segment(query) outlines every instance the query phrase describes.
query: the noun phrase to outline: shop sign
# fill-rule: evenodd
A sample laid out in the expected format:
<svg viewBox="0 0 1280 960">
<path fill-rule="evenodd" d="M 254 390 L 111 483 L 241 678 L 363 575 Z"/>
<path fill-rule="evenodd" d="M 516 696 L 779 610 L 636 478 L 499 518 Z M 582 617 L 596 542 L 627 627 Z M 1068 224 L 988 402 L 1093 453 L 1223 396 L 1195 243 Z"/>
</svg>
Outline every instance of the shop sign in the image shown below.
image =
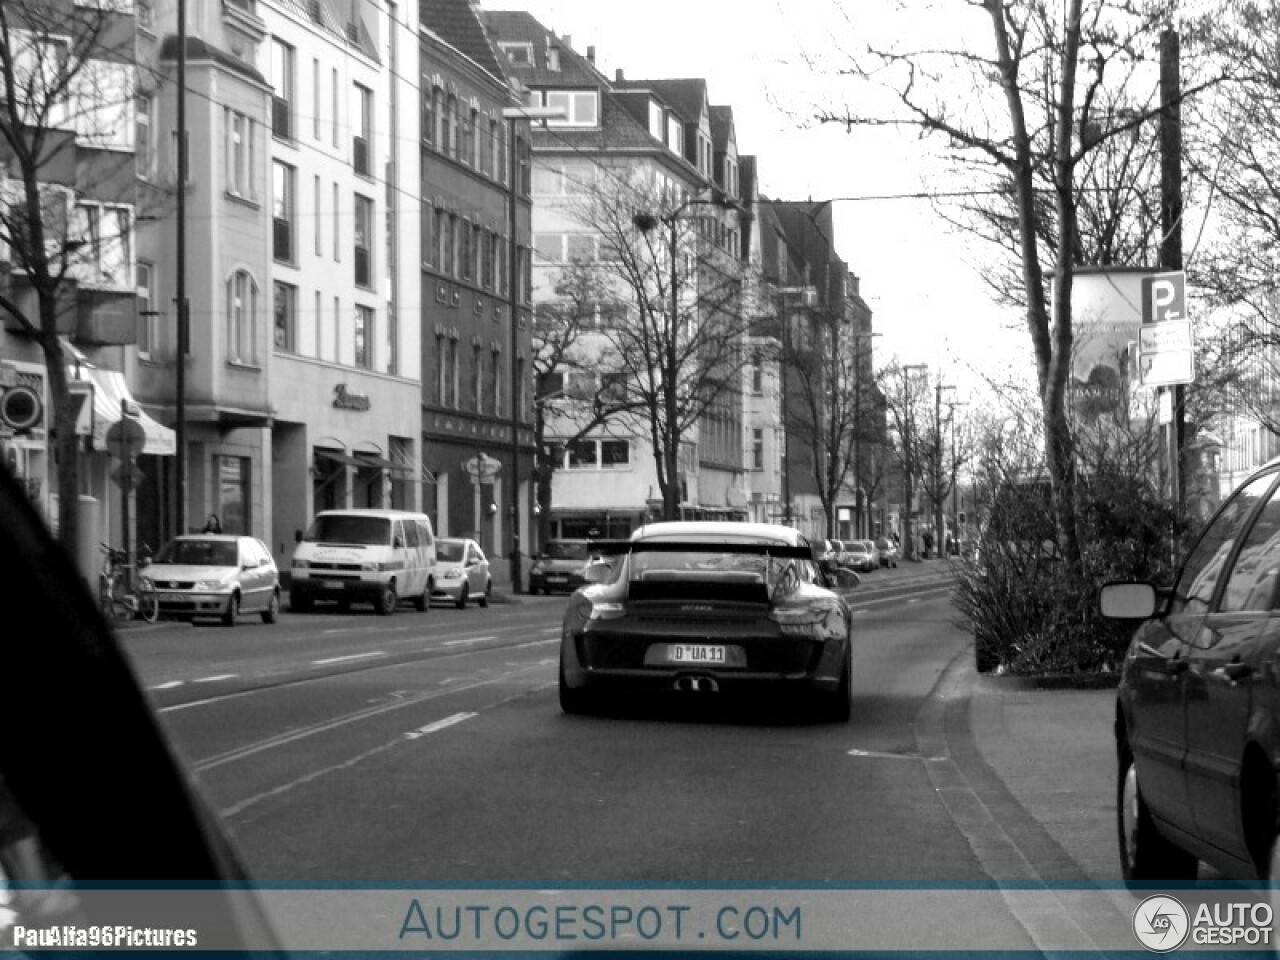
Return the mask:
<svg viewBox="0 0 1280 960">
<path fill-rule="evenodd" d="M 371 409 L 371 401 L 368 395 L 357 393 L 350 391 L 345 383 L 339 383 L 334 387 L 333 407 L 338 408 L 359 411 L 367 411 Z"/>
</svg>

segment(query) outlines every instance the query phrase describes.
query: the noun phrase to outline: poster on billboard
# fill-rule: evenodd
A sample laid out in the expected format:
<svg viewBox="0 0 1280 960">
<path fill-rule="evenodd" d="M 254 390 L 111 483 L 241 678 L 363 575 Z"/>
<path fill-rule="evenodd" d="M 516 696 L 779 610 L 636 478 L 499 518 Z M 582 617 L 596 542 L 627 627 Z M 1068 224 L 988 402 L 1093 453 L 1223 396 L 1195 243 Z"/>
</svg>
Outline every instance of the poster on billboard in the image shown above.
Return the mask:
<svg viewBox="0 0 1280 960">
<path fill-rule="evenodd" d="M 1071 368 L 1071 390 L 1073 411 L 1085 420 L 1094 421 L 1106 416 L 1124 422 L 1134 415 L 1147 416 L 1148 392 L 1139 390 L 1137 380 L 1130 374 L 1136 367 L 1133 349 L 1139 341 L 1143 318 L 1143 281 L 1157 272 L 1148 268 L 1087 267 L 1076 269 L 1073 282 L 1072 303 L 1074 343 Z"/>
</svg>

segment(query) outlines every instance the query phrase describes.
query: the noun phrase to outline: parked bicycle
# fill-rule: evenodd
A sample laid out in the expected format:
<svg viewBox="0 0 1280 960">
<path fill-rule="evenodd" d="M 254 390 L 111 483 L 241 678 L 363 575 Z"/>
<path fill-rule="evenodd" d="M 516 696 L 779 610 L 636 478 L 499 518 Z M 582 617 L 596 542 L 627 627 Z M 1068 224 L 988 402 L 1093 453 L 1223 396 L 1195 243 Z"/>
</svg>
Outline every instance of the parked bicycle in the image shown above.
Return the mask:
<svg viewBox="0 0 1280 960">
<path fill-rule="evenodd" d="M 138 574 L 136 565 L 126 552 L 103 543 L 99 545 L 104 554 L 104 564 L 100 579 L 100 601 L 103 612 L 112 621 L 122 621 L 140 618 L 149 623 L 157 620 L 159 612 L 158 595 L 150 578 Z"/>
</svg>

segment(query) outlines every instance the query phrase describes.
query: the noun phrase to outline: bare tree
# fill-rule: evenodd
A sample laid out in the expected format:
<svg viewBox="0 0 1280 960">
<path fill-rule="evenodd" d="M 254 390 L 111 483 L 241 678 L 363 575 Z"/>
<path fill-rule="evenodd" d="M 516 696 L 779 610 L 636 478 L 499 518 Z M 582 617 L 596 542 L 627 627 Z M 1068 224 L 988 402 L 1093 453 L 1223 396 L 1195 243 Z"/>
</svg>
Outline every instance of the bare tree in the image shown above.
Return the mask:
<svg viewBox="0 0 1280 960">
<path fill-rule="evenodd" d="M 0 278 L 0 309 L 39 346 L 45 363 L 52 415 L 52 440 L 57 468 L 59 538 L 73 548 L 79 538 L 76 412 L 68 385 L 62 335 L 74 329 L 77 285 L 83 280 L 109 279 L 113 286 L 133 288 L 130 206 L 117 207 L 112 218 L 76 205 L 87 194 L 123 180 L 132 184 L 132 105 L 136 90 L 132 5 L 105 1 L 97 3 L 8 0 L 0 4 L 0 164 L 7 173 L 0 173 L 0 246 L 9 251 L 12 273 Z M 25 307 L 34 298 L 34 317 Z"/>
<path fill-rule="evenodd" d="M 1141 5 L 1123 0 L 983 0 L 953 4 L 954 9 L 983 14 L 989 23 L 990 53 L 974 49 L 871 49 L 853 60 L 851 73 L 888 90 L 894 106 L 881 114 L 852 109 L 819 112 L 819 119 L 847 126 L 908 126 L 943 140 L 947 157 L 966 178 L 968 196 L 988 199 L 955 206 L 952 221 L 988 241 L 1001 264 L 987 273 L 998 291 L 1022 307 L 1034 352 L 1045 461 L 1052 488 L 1057 539 L 1069 571 L 1080 571 L 1080 550 L 1075 511 L 1076 461 L 1067 409 L 1073 337 L 1071 298 L 1074 269 L 1099 257 L 1120 260 L 1150 250 L 1151 213 L 1145 195 L 1153 159 L 1133 135 L 1160 112 L 1155 74 L 1147 65 L 1161 29 L 1172 21 L 1166 4 Z M 1214 80 L 1187 87 L 1192 96 Z"/>
<path fill-rule="evenodd" d="M 655 187 L 645 176 L 614 171 L 597 182 L 576 210 L 577 219 L 599 238 L 600 252 L 592 267 L 614 292 L 613 302 L 626 305 L 626 316 L 616 315 L 600 325 L 595 362 L 608 380 L 609 403 L 634 415 L 614 419 L 613 425 L 647 441 L 652 451 L 666 519 L 678 519 L 681 500 L 681 460 L 702 421 L 727 414 L 727 406 L 738 401 L 746 358 L 743 342 L 755 322 L 746 288 L 746 270 L 733 254 L 719 246 L 716 224 L 729 215 L 719 204 L 697 197 L 682 197 Z"/>
<path fill-rule="evenodd" d="M 889 429 L 894 439 L 892 449 L 904 476 L 902 526 L 903 558 L 916 559 L 913 519 L 915 494 L 927 466 L 928 444 L 926 430 L 932 415 L 932 402 L 927 380 L 916 373 L 923 368 L 913 365 L 901 365 L 895 362 L 877 374 L 884 397 Z"/>
</svg>

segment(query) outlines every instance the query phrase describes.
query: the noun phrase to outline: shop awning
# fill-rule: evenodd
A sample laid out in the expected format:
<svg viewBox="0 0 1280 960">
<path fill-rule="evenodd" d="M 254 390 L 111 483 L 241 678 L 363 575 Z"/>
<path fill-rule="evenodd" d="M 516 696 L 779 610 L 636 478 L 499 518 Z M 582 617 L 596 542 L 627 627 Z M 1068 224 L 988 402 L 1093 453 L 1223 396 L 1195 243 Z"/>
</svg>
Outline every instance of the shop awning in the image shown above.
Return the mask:
<svg viewBox="0 0 1280 960">
<path fill-rule="evenodd" d="M 316 448 L 314 452 L 316 456 L 331 460 L 349 466 L 355 466 L 357 467 L 365 465 L 363 461 L 340 451 L 332 450 L 321 448 Z"/>
<path fill-rule="evenodd" d="M 400 473 L 408 473 L 412 472 L 411 468 L 399 463 L 374 454 L 356 451 L 356 460 L 362 466 L 374 467 Z"/>
<path fill-rule="evenodd" d="M 94 413 L 92 436 L 95 450 L 107 451 L 107 431 L 124 416 L 123 409 L 127 409 L 131 418 L 136 419 L 143 428 L 146 438 L 142 454 L 171 456 L 176 454 L 176 431 L 161 424 L 145 412 L 134 398 L 123 374 L 115 371 L 80 365 L 78 379 L 92 383 L 94 387 Z"/>
</svg>

